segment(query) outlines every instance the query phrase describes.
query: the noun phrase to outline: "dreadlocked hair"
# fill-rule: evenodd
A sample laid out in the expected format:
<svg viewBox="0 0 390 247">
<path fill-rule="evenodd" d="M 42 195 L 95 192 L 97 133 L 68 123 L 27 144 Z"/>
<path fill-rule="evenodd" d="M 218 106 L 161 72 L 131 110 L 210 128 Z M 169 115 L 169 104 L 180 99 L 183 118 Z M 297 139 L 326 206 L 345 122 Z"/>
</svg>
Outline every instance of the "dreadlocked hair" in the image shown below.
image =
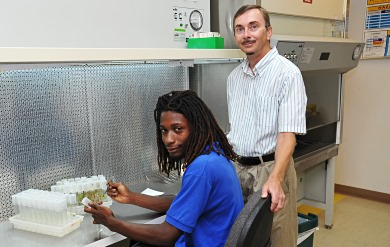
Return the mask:
<svg viewBox="0 0 390 247">
<path fill-rule="evenodd" d="M 169 176 L 170 171 L 177 170 L 179 175 L 182 163 L 186 167 L 192 163 L 200 154 L 209 154 L 212 150 L 232 161 L 236 161 L 237 155 L 228 141 L 226 136 L 220 127 L 211 111 L 198 95 L 193 90 L 186 90 L 184 91 L 173 91 L 158 98 L 154 114 L 156 125 L 156 131 L 158 151 L 158 160 L 159 170 L 166 173 Z M 162 140 L 162 135 L 160 127 L 161 114 L 166 111 L 170 111 L 183 114 L 190 124 L 190 133 L 188 138 L 187 145 L 183 159 L 179 161 L 170 158 L 169 154 Z"/>
</svg>

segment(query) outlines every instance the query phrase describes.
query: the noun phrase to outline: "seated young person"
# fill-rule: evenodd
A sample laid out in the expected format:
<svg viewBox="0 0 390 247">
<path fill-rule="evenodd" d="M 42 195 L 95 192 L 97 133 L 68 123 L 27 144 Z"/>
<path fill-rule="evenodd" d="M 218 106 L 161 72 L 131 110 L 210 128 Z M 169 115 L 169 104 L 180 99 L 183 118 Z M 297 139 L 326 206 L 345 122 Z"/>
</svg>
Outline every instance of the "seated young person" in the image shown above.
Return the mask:
<svg viewBox="0 0 390 247">
<path fill-rule="evenodd" d="M 174 91 L 159 97 L 154 114 L 156 125 L 159 169 L 168 175 L 173 170 L 184 170 L 181 189 L 175 197 L 155 197 L 132 192 L 122 183 L 110 183 L 108 195 L 114 200 L 120 203 L 132 204 L 160 212 L 166 213 L 165 223 L 157 224 L 135 224 L 119 220 L 110 209 L 90 202 L 90 208 L 85 207 L 84 211 L 92 214 L 94 224 L 103 224 L 112 231 L 119 233 L 132 239 L 146 244 L 162 246 L 204 246 L 211 247 L 224 245 L 234 222 L 244 205 L 239 181 L 232 163 L 237 158 L 223 131 L 219 127 L 211 111 L 201 99 L 191 90 L 184 91 Z"/>
</svg>

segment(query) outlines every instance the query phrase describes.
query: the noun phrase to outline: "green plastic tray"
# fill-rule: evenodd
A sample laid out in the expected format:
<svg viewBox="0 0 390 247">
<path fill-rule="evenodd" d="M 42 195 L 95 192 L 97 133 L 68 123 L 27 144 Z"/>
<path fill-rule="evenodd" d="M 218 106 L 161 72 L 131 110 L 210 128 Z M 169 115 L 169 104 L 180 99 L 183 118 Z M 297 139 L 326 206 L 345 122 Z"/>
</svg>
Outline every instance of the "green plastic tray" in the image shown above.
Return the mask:
<svg viewBox="0 0 390 247">
<path fill-rule="evenodd" d="M 224 38 L 220 37 L 206 37 L 204 38 L 189 38 L 188 41 L 188 48 L 197 49 L 223 49 L 224 47 Z"/>
</svg>

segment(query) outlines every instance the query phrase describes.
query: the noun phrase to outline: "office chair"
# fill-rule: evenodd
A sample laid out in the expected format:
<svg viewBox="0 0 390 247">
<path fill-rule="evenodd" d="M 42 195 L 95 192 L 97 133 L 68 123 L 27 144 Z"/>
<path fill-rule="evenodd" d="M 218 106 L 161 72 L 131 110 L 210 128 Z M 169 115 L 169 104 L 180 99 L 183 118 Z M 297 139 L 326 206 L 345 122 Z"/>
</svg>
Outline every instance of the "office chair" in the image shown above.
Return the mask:
<svg viewBox="0 0 390 247">
<path fill-rule="evenodd" d="M 225 247 L 250 247 L 254 246 L 259 247 L 267 247 L 271 246 L 270 236 L 272 227 L 273 217 L 273 213 L 270 209 L 271 203 L 271 197 L 269 194 L 267 198 L 261 198 L 261 190 L 260 190 L 252 194 L 237 218 L 230 231 L 227 242 L 225 243 Z"/>
</svg>

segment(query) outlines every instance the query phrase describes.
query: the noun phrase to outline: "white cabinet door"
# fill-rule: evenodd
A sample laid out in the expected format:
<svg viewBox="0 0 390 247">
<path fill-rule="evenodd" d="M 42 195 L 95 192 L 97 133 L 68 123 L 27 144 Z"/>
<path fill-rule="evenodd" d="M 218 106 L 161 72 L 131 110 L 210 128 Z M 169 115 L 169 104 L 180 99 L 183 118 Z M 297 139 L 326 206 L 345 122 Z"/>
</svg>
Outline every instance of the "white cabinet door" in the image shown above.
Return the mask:
<svg viewBox="0 0 390 247">
<path fill-rule="evenodd" d="M 262 7 L 263 7 L 268 11 L 272 13 L 310 17 L 337 20 L 343 20 L 343 17 L 345 2 L 344 0 L 262 0 L 256 2 L 260 2 Z"/>
</svg>

